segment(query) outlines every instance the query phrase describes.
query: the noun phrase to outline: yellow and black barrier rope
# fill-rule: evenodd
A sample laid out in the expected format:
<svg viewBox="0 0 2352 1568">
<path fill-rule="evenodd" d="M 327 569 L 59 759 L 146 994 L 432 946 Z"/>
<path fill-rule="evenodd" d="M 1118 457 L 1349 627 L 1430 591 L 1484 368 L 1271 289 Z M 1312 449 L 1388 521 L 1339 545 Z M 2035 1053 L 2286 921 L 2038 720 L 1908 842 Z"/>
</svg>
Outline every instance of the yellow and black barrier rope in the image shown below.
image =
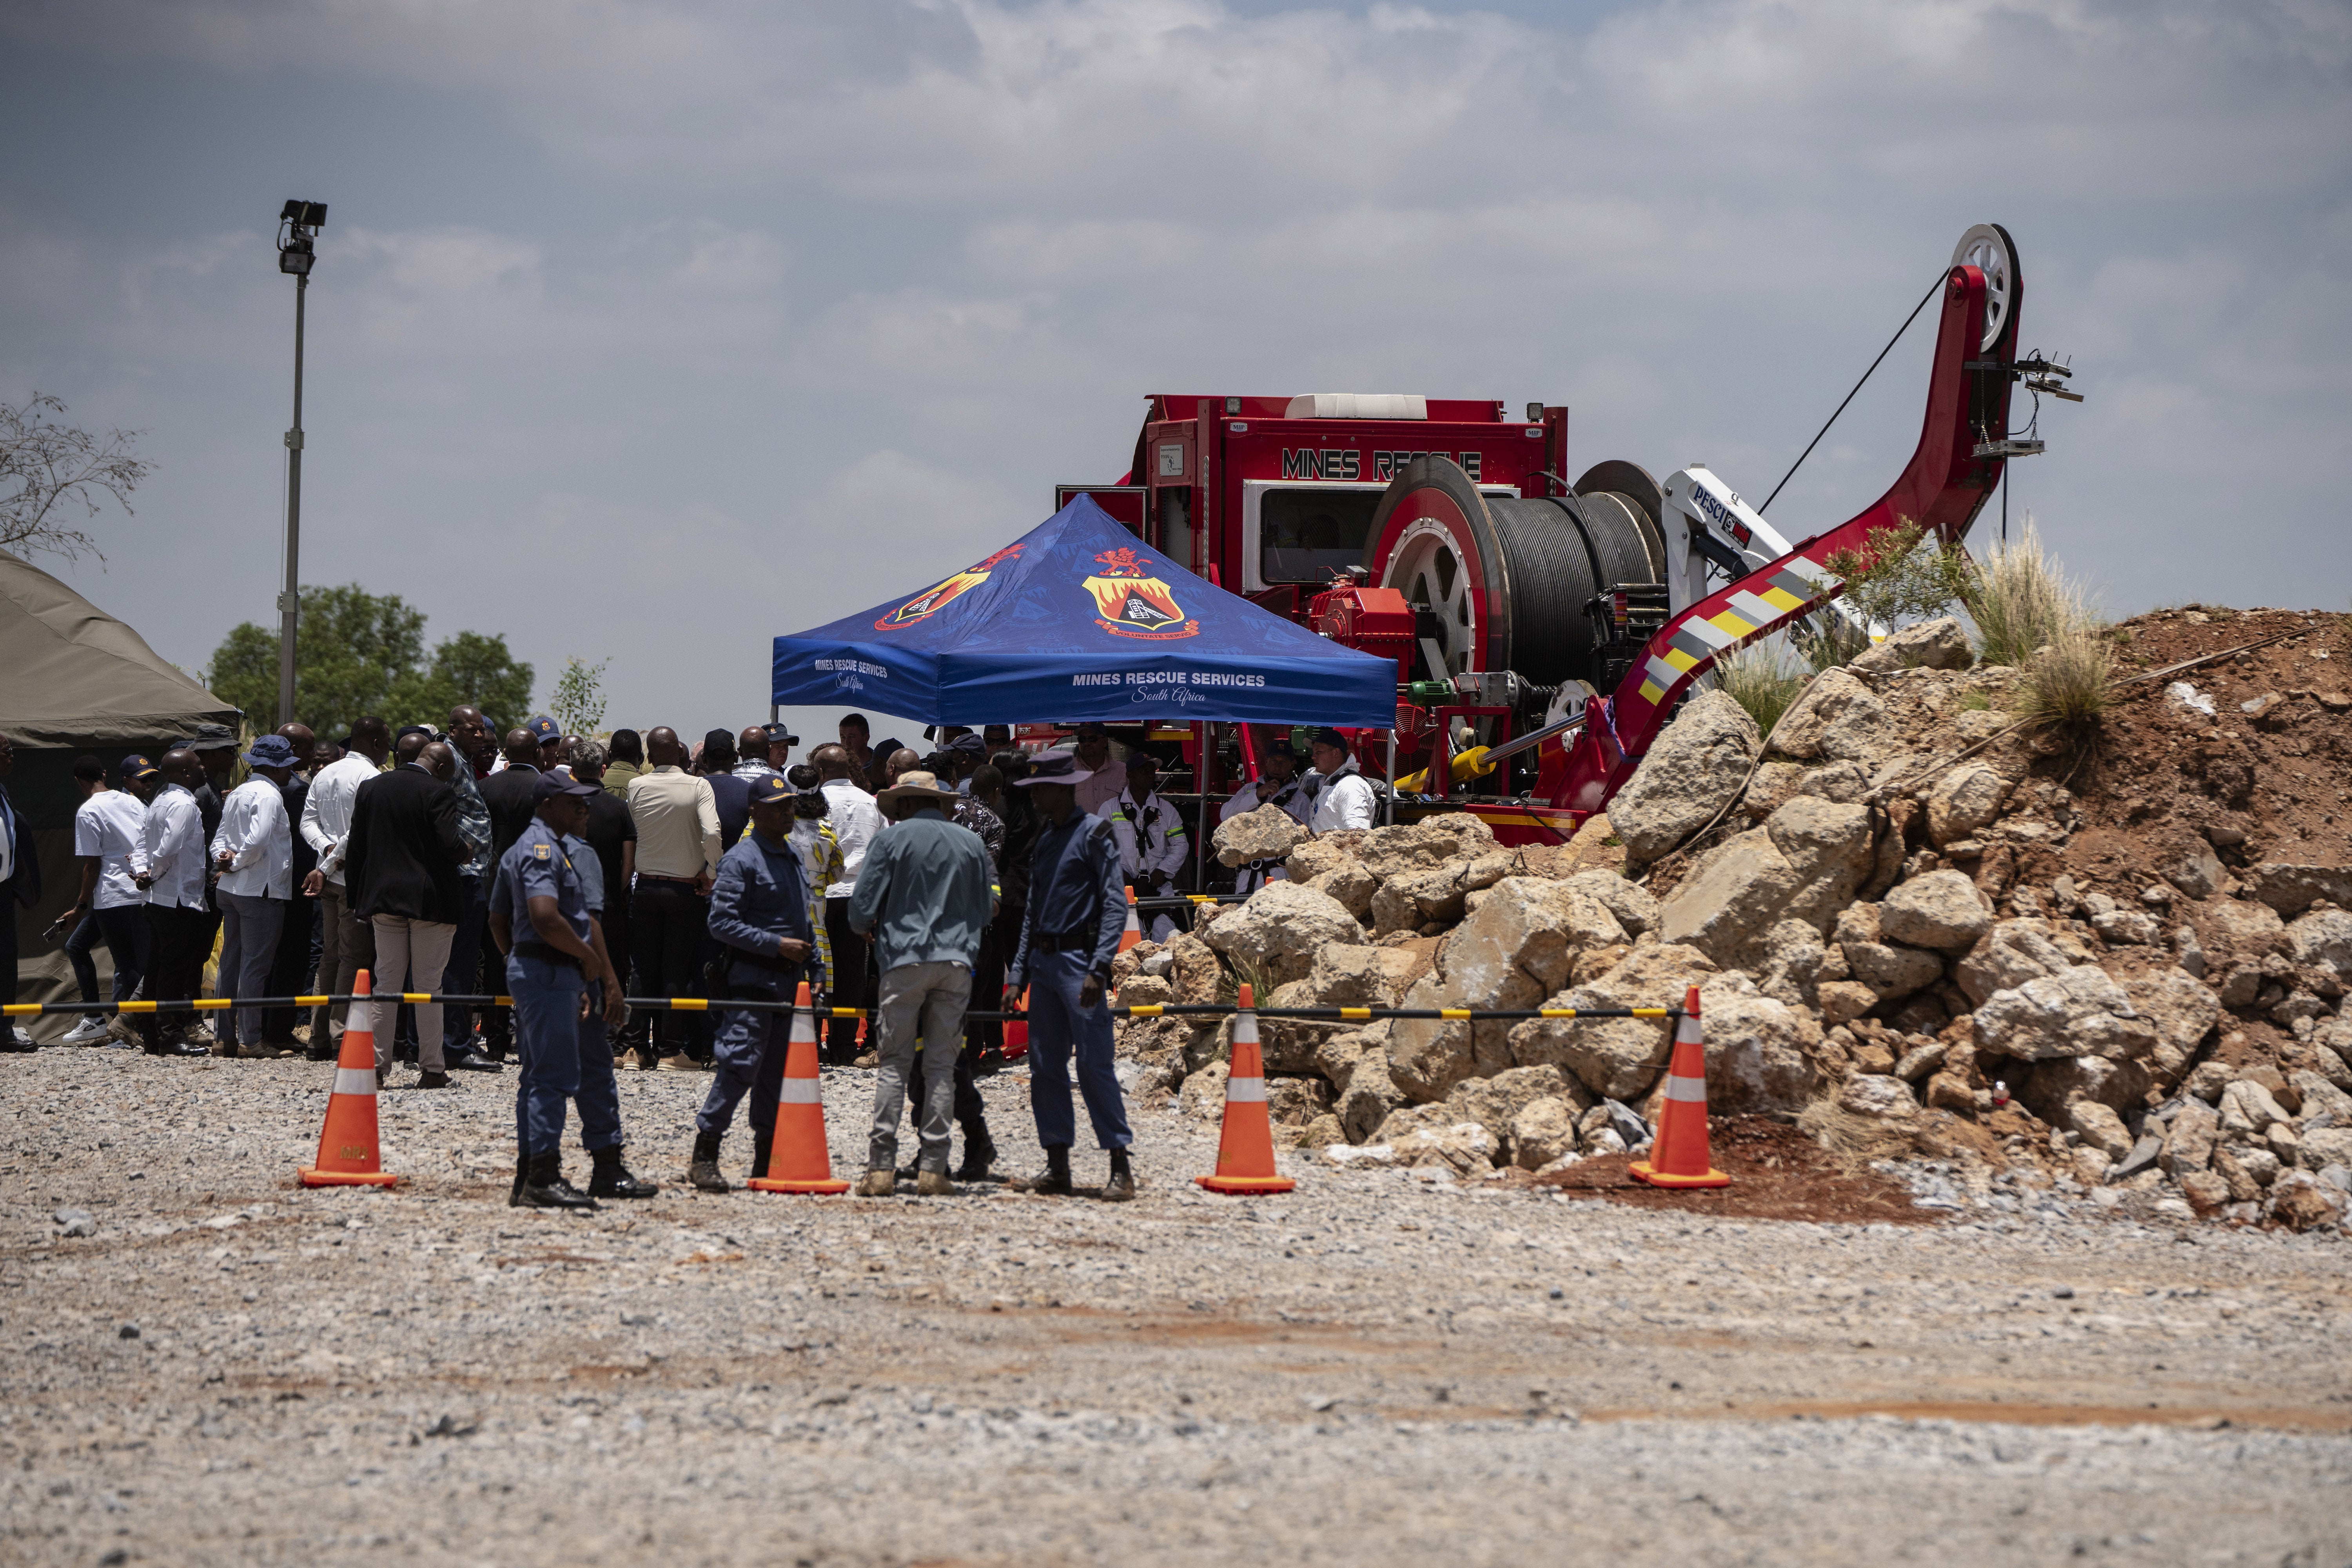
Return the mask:
<svg viewBox="0 0 2352 1568">
<path fill-rule="evenodd" d="M 10 1004 L 0 1007 L 5 1016 L 142 1015 L 242 1008 L 310 1008 L 344 1003 L 396 1001 L 403 1004 L 511 1007 L 511 996 L 406 993 L 402 994 L 295 995 L 243 999 L 211 997 L 165 1002 Z M 1258 1018 L 1307 1022 L 1365 1022 L 1380 1020 L 1501 1021 L 1603 1019 L 1680 1020 L 1683 1009 L 1662 1007 L 1492 1009 L 1369 1007 L 1257 1007 L 1251 1009 Z M 795 1002 L 688 997 L 624 997 L 625 1006 L 649 1011 L 792 1011 Z M 1243 1010 L 1233 1003 L 1208 1004 L 1142 1004 L 1110 1007 L 1113 1016 L 1134 1019 L 1230 1016 Z M 964 1016 L 972 1021 L 1023 1021 L 1027 1012 L 969 1010 Z M 815 1007 L 815 1016 L 835 1018 L 866 1018 L 872 1015 L 866 1008 Z"/>
</svg>

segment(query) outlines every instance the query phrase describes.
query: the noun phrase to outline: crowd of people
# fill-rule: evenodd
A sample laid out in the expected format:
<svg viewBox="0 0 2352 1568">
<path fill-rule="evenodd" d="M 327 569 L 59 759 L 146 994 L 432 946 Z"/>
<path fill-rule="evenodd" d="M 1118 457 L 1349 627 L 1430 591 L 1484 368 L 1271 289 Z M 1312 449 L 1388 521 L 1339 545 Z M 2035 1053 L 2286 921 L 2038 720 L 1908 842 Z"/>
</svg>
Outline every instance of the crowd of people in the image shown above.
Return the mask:
<svg viewBox="0 0 2352 1568">
<path fill-rule="evenodd" d="M 158 1056 L 340 1058 L 348 1029 L 372 1031 L 378 1086 L 412 1062 L 417 1089 L 448 1089 L 454 1073 L 518 1070 L 516 1205 L 573 1209 L 656 1191 L 626 1166 L 616 1069 L 710 1073 L 688 1170 L 697 1189 L 727 1192 L 721 1144 L 748 1096 L 753 1176 L 768 1172 L 777 1122 L 794 997 L 805 982 L 824 1025 L 820 1059 L 877 1072 L 864 1195 L 888 1196 L 906 1174 L 924 1196 L 986 1177 L 997 1156 L 976 1082 L 1002 1061 L 1003 1025 L 970 1011 L 1027 1012 L 1032 1110 L 1047 1163 L 1017 1189 L 1073 1192 L 1071 1067 L 1108 1172 L 1104 1197 L 1132 1197 L 1129 1125 L 1113 1067 L 1108 991 L 1128 898 L 1193 889 L 1202 858 L 1148 751 L 1118 756 L 1102 725 L 1080 725 L 1067 744 L 1032 752 L 1004 726 L 928 730 L 929 754 L 872 735 L 858 713 L 797 763 L 799 738 L 775 723 L 711 731 L 694 747 L 667 727 L 588 739 L 541 715 L 498 737 L 478 707 L 458 706 L 442 730 L 362 718 L 332 742 L 295 722 L 246 743 L 217 724 L 161 755 L 76 761 L 78 898 L 58 922 L 86 1004 L 99 1003 L 96 946 L 112 956 L 114 1002 L 150 998 L 154 1011 L 81 1018 L 65 1043 L 134 1047 Z M 1282 738 L 1256 748 L 1257 776 L 1222 805 L 1222 816 L 1275 805 L 1316 832 L 1371 826 L 1377 797 L 1336 730 L 1315 732 L 1309 773 Z M 0 734 L 0 889 L 23 868 L 21 835 L 5 787 L 14 752 Z M 573 1104 L 593 1169 L 584 1191 L 562 1176 L 561 1139 Z M 355 1023 L 346 1000 L 299 1012 L 242 1000 L 351 994 L 364 971 L 374 994 Z M 219 1013 L 208 1036 L 191 1007 L 217 942 Z M 512 1007 L 401 1000 L 403 994 L 511 996 Z M 910 1103 L 918 1133 L 912 1170 L 899 1170 L 897 1138 Z M 711 998 L 709 1009 L 628 1008 L 624 998 Z M 1243 893 L 1284 874 L 1270 862 L 1237 868 Z M 1149 920 L 1155 939 L 1171 936 L 1179 915 L 1160 908 Z M 958 1124 L 964 1158 L 948 1171 Z"/>
</svg>

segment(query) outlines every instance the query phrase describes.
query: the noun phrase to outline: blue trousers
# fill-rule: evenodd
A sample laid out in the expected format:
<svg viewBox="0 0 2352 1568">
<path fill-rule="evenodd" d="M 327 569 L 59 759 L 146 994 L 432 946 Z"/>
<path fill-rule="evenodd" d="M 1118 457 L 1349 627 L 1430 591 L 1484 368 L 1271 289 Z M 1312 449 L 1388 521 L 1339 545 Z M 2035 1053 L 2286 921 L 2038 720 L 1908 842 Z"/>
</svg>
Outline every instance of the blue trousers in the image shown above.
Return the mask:
<svg viewBox="0 0 2352 1568">
<path fill-rule="evenodd" d="M 1029 977 L 1030 1086 L 1033 1112 L 1042 1146 L 1068 1147 L 1076 1142 L 1068 1065 L 1075 1048 L 1079 1088 L 1099 1148 L 1122 1150 L 1133 1143 L 1114 1068 L 1114 1029 L 1107 1001 L 1082 1010 L 1077 997 L 1087 972 L 1087 954 L 1074 952 L 1031 955 Z"/>
<path fill-rule="evenodd" d="M 614 1055 L 607 1042 L 603 1007 L 603 980 L 587 986 L 590 1005 L 587 1017 L 577 1019 L 579 1073 L 576 1098 L 582 1126 L 582 1146 L 591 1152 L 621 1147 L 625 1141 L 622 1131 Z"/>
<path fill-rule="evenodd" d="M 129 1001 L 143 977 L 146 963 L 147 933 L 144 906 L 131 905 L 92 910 L 68 938 L 66 950 L 85 1003 L 100 1001 L 96 965 L 90 954 L 93 947 L 102 942 L 110 948 L 114 966 L 113 1001 Z"/>
<path fill-rule="evenodd" d="M 698 1133 L 722 1135 L 730 1128 L 737 1108 L 748 1093 L 752 1098 L 749 1117 L 756 1139 L 765 1143 L 772 1140 L 778 1098 L 788 1053 L 792 1012 L 722 1009 L 714 1041 L 714 1079 L 696 1121 Z M 796 996 L 800 969 L 777 972 L 732 964 L 728 987 L 735 999 L 785 1003 Z"/>
<path fill-rule="evenodd" d="M 580 1093 L 583 1075 L 580 1044 L 583 1024 L 578 1016 L 585 982 L 577 968 L 548 960 L 510 953 L 507 962 L 508 991 L 514 1000 L 514 1024 L 520 1064 L 516 1108 L 519 1146 L 526 1157 L 552 1152 L 561 1149 L 568 1101 Z"/>
</svg>

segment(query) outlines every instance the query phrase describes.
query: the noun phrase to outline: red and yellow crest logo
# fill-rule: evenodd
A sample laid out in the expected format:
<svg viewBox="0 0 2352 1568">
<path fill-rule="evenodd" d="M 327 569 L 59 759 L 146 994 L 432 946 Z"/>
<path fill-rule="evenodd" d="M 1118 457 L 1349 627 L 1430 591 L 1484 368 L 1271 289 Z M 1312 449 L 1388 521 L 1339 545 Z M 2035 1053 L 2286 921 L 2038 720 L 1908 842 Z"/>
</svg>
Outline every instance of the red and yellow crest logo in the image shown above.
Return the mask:
<svg viewBox="0 0 2352 1568">
<path fill-rule="evenodd" d="M 1097 554 L 1098 571 L 1083 581 L 1097 605 L 1097 625 L 1114 635 L 1152 640 L 1168 640 L 1192 637 L 1199 631 L 1199 620 L 1187 617 L 1167 584 L 1148 571 L 1154 563 L 1138 558 L 1135 550 L 1123 547 Z"/>
<path fill-rule="evenodd" d="M 909 600 L 874 623 L 876 631 L 900 630 L 920 622 L 940 612 L 950 603 L 985 583 L 993 565 L 1018 553 L 1022 546 L 1016 543 L 955 574 L 940 584 Z"/>
</svg>

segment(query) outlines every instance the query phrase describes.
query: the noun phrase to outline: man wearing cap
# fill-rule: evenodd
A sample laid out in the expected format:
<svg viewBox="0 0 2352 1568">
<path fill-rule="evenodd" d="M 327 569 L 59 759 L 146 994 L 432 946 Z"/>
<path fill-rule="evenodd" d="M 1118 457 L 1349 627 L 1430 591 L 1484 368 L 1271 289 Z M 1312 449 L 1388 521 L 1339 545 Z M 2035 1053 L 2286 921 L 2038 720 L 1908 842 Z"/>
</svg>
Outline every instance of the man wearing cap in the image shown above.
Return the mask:
<svg viewBox="0 0 2352 1568">
<path fill-rule="evenodd" d="M 1126 763 L 1113 757 L 1108 731 L 1101 723 L 1090 722 L 1079 725 L 1075 733 L 1074 763 L 1078 779 L 1076 799 L 1080 810 L 1091 814 L 1127 785 Z"/>
<path fill-rule="evenodd" d="M 569 1210 L 594 1209 L 595 1200 L 563 1180 L 561 1144 L 569 1103 L 582 1089 L 581 1020 L 587 1010 L 587 983 L 609 977 L 609 967 L 595 952 L 584 876 L 562 840 L 584 826 L 585 797 L 599 786 L 543 771 L 534 778 L 535 815 L 499 861 L 498 894 L 489 920 L 494 939 L 506 952 L 506 988 L 514 1000 L 516 1044 L 520 1063 L 516 1105 L 519 1148 L 513 1205 Z M 608 1008 L 618 1002 L 616 978 L 606 994 Z"/>
<path fill-rule="evenodd" d="M 1318 835 L 1339 830 L 1372 827 L 1376 823 L 1377 796 L 1370 783 L 1362 777 L 1357 762 L 1349 752 L 1345 737 L 1336 729 L 1325 728 L 1316 731 L 1309 749 L 1314 769 L 1303 784 L 1310 805 L 1307 826 Z"/>
<path fill-rule="evenodd" d="M 1125 786 L 1096 809 L 1095 815 L 1110 824 L 1118 846 L 1123 873 L 1140 897 L 1160 897 L 1171 888 L 1190 857 L 1189 841 L 1181 815 L 1156 794 L 1158 760 L 1139 751 L 1128 758 Z M 1171 912 L 1157 910 L 1145 923 L 1150 940 L 1164 943 L 1173 936 L 1176 925 Z"/>
<path fill-rule="evenodd" d="M 289 826 L 291 893 L 264 990 L 272 996 L 291 996 L 306 991 L 312 974 L 311 948 L 317 907 L 311 875 L 316 867 L 316 854 L 298 827 L 306 803 L 310 779 L 305 775 L 316 766 L 319 747 L 312 731 L 299 722 L 288 721 L 273 732 L 288 742 L 296 763 L 280 791 Z M 302 1047 L 293 1032 L 303 1016 L 300 1009 L 289 1005 L 263 1009 L 261 1016 L 261 1043 L 278 1056 L 299 1054 Z"/>
<path fill-rule="evenodd" d="M 455 754 L 446 744 L 434 742 L 422 748 L 415 759 L 364 783 L 356 795 L 345 855 L 349 906 L 371 924 L 376 968 L 372 976 L 375 1065 L 380 1082 L 391 1068 L 400 995 L 410 989 L 429 993 L 440 984 L 465 900 L 459 872 L 468 857 L 458 826 L 457 796 L 449 780 L 456 771 Z M 448 1085 L 441 1004 L 417 1004 L 415 1014 L 420 1089 Z"/>
<path fill-rule="evenodd" d="M 709 779 L 685 772 L 686 749 L 673 729 L 656 727 L 646 737 L 651 769 L 630 783 L 627 803 L 637 832 L 636 882 L 629 910 L 635 971 L 647 995 L 696 996 L 699 948 L 706 937 L 706 900 L 723 850 L 716 795 Z M 652 1030 L 662 1070 L 698 1071 L 688 1050 L 688 1014 L 664 1011 L 655 1016 Z"/>
<path fill-rule="evenodd" d="M 1041 752 L 1017 787 L 1030 794 L 1042 819 L 1034 849 L 1029 900 L 1003 998 L 1004 1011 L 1017 1010 L 1025 981 L 1028 991 L 1032 1108 L 1048 1166 L 1037 1175 L 1013 1184 L 1016 1190 L 1066 1195 L 1073 1191 L 1068 1158 L 1076 1132 L 1068 1084 L 1070 1059 L 1075 1055 L 1080 1090 L 1099 1146 L 1109 1152 L 1111 1173 L 1101 1193 L 1108 1201 L 1127 1201 L 1135 1195 L 1128 1150 L 1132 1142 L 1115 1071 L 1113 1026 L 1106 1001 L 1112 963 L 1125 922 L 1124 878 L 1110 824 L 1079 810 L 1077 787 L 1087 780 L 1071 752 Z"/>
<path fill-rule="evenodd" d="M 799 742 L 799 737 L 792 733 L 784 723 L 775 722 L 764 726 L 765 755 L 772 771 L 781 773 L 788 772 L 792 749 Z"/>
<path fill-rule="evenodd" d="M 965 730 L 943 743 L 941 749 L 954 759 L 953 773 L 959 793 L 968 797 L 971 795 L 971 779 L 973 771 L 987 762 L 988 747 L 979 735 L 969 730 Z"/>
<path fill-rule="evenodd" d="M 134 754 L 124 757 L 118 771 L 121 788 L 107 789 L 103 766 L 94 758 L 78 759 L 73 774 L 86 796 L 74 816 L 74 850 L 81 864 L 81 883 L 76 901 L 58 922 L 72 929 L 66 947 L 85 1003 L 99 1002 L 95 965 L 88 954 L 100 941 L 109 947 L 113 965 L 113 999 L 118 1005 L 131 998 L 144 975 L 146 946 L 146 896 L 134 883 L 130 861 L 139 844 L 146 803 L 161 775 L 145 756 Z M 92 1014 L 79 1020 L 61 1043 L 90 1046 L 108 1040 L 111 1032 L 107 1017 Z"/>
<path fill-rule="evenodd" d="M 1268 805 L 1277 806 L 1304 827 L 1311 806 L 1297 772 L 1297 758 L 1286 736 L 1261 754 L 1259 777 L 1244 784 L 1219 811 L 1221 823 Z M 1247 895 L 1275 879 L 1287 879 L 1282 858 L 1248 861 L 1237 868 L 1235 892 Z"/>
<path fill-rule="evenodd" d="M 714 1046 L 715 1076 L 697 1119 L 688 1177 L 698 1190 L 722 1194 L 730 1188 L 718 1166 L 722 1142 L 741 1100 L 749 1093 L 754 1146 L 751 1174 L 765 1175 L 774 1136 L 777 1101 L 786 1061 L 793 1003 L 816 940 L 801 856 L 790 842 L 797 813 L 796 793 L 784 777 L 769 771 L 749 785 L 750 831 L 720 858 L 709 903 L 709 932 L 724 955 L 726 994 L 731 1000 L 787 1005 L 776 1009 L 722 1008 Z"/>
<path fill-rule="evenodd" d="M 281 792 L 298 760 L 286 739 L 271 733 L 258 738 L 244 757 L 255 774 L 230 793 L 209 846 L 216 881 L 215 898 L 226 923 L 219 964 L 218 994 L 238 1000 L 265 994 L 292 887 L 292 833 Z M 261 1043 L 261 1009 L 246 1005 L 223 1014 L 215 1034 L 215 1054 L 224 1057 L 276 1055 Z"/>
<path fill-rule="evenodd" d="M 360 785 L 377 775 L 390 753 L 393 737 L 389 726 L 380 717 L 365 716 L 355 721 L 344 742 L 346 754 L 313 776 L 299 821 L 299 830 L 318 856 L 314 892 L 320 900 L 322 938 L 320 962 L 314 984 L 318 994 L 347 995 L 359 968 L 373 969 L 373 929 L 349 908 L 343 858 L 353 802 Z M 308 1056 L 314 1060 L 336 1059 L 349 1005 L 338 1003 L 314 1010 Z"/>
<path fill-rule="evenodd" d="M 565 762 L 566 739 L 561 725 L 549 715 L 540 714 L 528 719 L 521 727 L 530 736 L 537 750 L 537 754 L 532 760 L 541 772 L 551 772 Z"/>
<path fill-rule="evenodd" d="M 874 941 L 880 976 L 876 1037 L 877 1075 L 867 1173 L 856 1191 L 863 1196 L 891 1196 L 895 1191 L 897 1137 L 919 1039 L 925 1084 L 916 1189 L 919 1195 L 948 1195 L 954 1190 L 947 1174 L 956 1066 L 982 931 L 995 910 L 994 877 L 987 850 L 976 834 L 950 821 L 945 814 L 960 798 L 932 773 L 910 769 L 877 798 L 877 808 L 893 821 L 869 846 L 848 913 L 851 928 Z"/>
<path fill-rule="evenodd" d="M 575 1098 L 582 1127 L 582 1144 L 593 1162 L 588 1193 L 591 1198 L 643 1199 L 658 1194 L 658 1186 L 637 1177 L 625 1166 L 616 1076 L 608 1031 L 626 1018 L 615 945 L 608 933 L 607 918 L 613 907 L 604 889 L 625 884 L 622 877 L 606 869 L 610 862 L 598 840 L 600 815 L 608 808 L 626 824 L 626 808 L 600 787 L 602 751 L 593 741 L 574 740 L 570 744 L 568 769 L 574 782 L 598 786 L 584 801 L 581 829 L 562 837 L 562 845 L 582 880 L 590 925 L 590 939 L 602 975 L 586 982 L 586 1004 L 578 1019 L 580 1081 Z M 525 1173 L 519 1165 L 518 1183 Z"/>
<path fill-rule="evenodd" d="M 186 1040 L 188 1008 L 169 1006 L 195 997 L 208 949 L 205 842 L 194 789 L 205 781 L 204 766 L 191 750 L 177 748 L 165 753 L 158 764 L 164 783 L 142 816 L 141 845 L 131 859 L 134 884 L 147 894 L 149 925 L 148 993 L 159 1010 L 140 1016 L 140 1031 L 144 1047 L 151 1055 L 199 1056 L 208 1053 Z"/>
</svg>

